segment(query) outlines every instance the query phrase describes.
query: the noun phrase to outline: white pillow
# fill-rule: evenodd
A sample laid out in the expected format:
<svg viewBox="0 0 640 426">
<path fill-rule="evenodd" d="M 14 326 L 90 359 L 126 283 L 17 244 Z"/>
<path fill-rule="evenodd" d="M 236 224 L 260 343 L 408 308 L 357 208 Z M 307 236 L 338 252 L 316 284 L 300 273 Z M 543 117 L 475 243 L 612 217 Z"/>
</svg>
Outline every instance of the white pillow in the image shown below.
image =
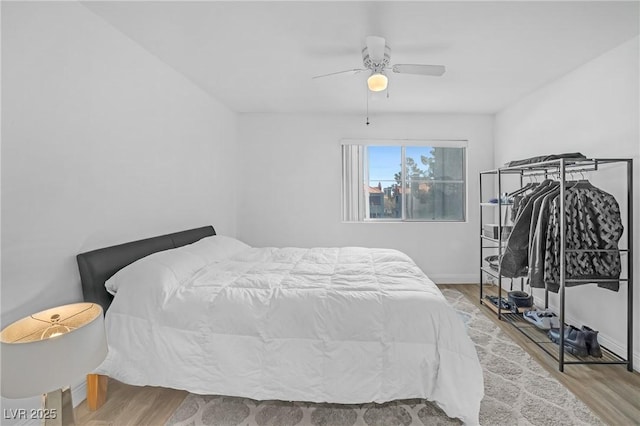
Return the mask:
<svg viewBox="0 0 640 426">
<path fill-rule="evenodd" d="M 226 259 L 241 251 L 251 248 L 249 245 L 234 238 L 220 235 L 213 236 L 204 238 L 192 244 L 180 248 L 178 249 L 183 249 L 195 256 L 201 257 L 207 264 Z"/>
<path fill-rule="evenodd" d="M 137 283 L 156 283 L 160 285 L 170 282 L 179 283 L 189 278 L 199 270 L 208 264 L 226 259 L 235 254 L 250 247 L 250 246 L 234 238 L 218 235 L 204 238 L 194 243 L 177 248 L 154 253 L 138 260 L 120 270 L 104 283 L 108 292 L 115 295 L 122 286 Z"/>
</svg>

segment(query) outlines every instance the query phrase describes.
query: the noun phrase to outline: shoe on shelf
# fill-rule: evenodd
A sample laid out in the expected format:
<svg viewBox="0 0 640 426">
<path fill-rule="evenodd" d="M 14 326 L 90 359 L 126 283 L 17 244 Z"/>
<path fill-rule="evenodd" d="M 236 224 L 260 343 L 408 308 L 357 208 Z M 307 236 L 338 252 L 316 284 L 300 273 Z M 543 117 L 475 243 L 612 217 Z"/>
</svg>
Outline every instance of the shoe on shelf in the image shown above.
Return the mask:
<svg viewBox="0 0 640 426">
<path fill-rule="evenodd" d="M 586 326 L 582 326 L 581 330 L 585 336 L 586 345 L 588 350 L 588 355 L 599 358 L 603 356 L 600 346 L 597 339 L 598 331 L 592 329 Z"/>
<path fill-rule="evenodd" d="M 537 310 L 527 311 L 523 313 L 524 319 L 533 324 L 537 327 L 544 330 L 548 330 L 554 328 L 559 328 L 559 319 L 554 313 L 547 309 L 548 310 Z"/>
<path fill-rule="evenodd" d="M 501 309 L 504 310 L 512 310 L 513 306 L 512 305 L 508 300 L 503 297 L 502 299 L 501 297 Z M 494 306 L 498 307 L 498 302 L 499 298 L 496 296 L 485 296 L 485 298 L 491 302 Z"/>
<path fill-rule="evenodd" d="M 573 355 L 582 357 L 586 356 L 590 353 L 587 348 L 585 332 L 573 326 L 566 326 L 564 332 L 564 345 L 566 350 Z M 553 328 L 548 331 L 548 336 L 554 343 L 559 344 L 560 342 L 560 332 L 559 328 Z"/>
</svg>

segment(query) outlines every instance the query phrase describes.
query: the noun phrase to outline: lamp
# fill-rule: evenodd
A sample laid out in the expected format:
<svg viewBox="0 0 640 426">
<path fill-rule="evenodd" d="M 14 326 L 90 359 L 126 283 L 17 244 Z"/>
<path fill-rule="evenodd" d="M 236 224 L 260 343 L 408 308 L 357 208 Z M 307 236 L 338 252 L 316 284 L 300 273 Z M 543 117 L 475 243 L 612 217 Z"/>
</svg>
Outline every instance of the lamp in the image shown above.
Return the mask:
<svg viewBox="0 0 640 426">
<path fill-rule="evenodd" d="M 24 398 L 43 394 L 45 424 L 75 424 L 73 416 L 73 408 L 69 386 L 84 379 L 86 374 L 98 367 L 106 357 L 107 346 L 102 307 L 92 303 L 75 303 L 42 311 L 17 321 L 6 327 L 0 334 L 2 375 L 1 380 L 1 395 L 7 398 Z"/>
<path fill-rule="evenodd" d="M 367 83 L 368 87 L 370 91 L 377 92 L 387 89 L 388 79 L 383 73 L 379 72 L 373 72 L 369 78 L 368 76 Z"/>
</svg>

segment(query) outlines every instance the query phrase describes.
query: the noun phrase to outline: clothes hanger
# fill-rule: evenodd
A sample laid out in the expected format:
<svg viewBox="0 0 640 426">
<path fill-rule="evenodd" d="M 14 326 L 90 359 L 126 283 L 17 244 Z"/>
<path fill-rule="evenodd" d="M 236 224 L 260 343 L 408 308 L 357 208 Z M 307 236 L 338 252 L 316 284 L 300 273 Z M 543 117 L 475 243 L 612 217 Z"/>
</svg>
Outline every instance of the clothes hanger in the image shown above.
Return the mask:
<svg viewBox="0 0 640 426">
<path fill-rule="evenodd" d="M 535 186 L 531 181 L 524 186 L 508 194 L 508 195 L 512 197 L 523 193 L 536 186 L 538 185 L 536 184 Z"/>
<path fill-rule="evenodd" d="M 569 172 L 569 174 L 572 180 L 570 181 L 566 181 L 565 184 L 567 186 L 565 190 L 566 191 L 576 188 L 579 185 L 583 186 L 586 184 L 590 185 L 589 181 L 584 179 L 584 175 L 582 171 L 580 169 L 579 173 L 581 174 L 582 180 L 575 180 L 574 173 L 576 172 Z"/>
<path fill-rule="evenodd" d="M 582 178 L 582 182 L 591 184 L 587 178 L 586 178 L 583 170 L 580 170 L 580 174 Z"/>
<path fill-rule="evenodd" d="M 536 175 L 528 175 L 527 177 L 530 179 L 528 183 L 524 186 L 508 194 L 511 197 L 521 194 L 538 186 L 540 184 L 538 184 Z M 533 178 L 536 181 L 532 181 Z"/>
<path fill-rule="evenodd" d="M 582 170 L 579 171 L 580 174 L 582 179 L 576 181 L 576 184 L 572 187 L 570 188 L 573 188 L 579 185 L 583 188 L 595 188 L 588 179 L 587 180 Z"/>
</svg>

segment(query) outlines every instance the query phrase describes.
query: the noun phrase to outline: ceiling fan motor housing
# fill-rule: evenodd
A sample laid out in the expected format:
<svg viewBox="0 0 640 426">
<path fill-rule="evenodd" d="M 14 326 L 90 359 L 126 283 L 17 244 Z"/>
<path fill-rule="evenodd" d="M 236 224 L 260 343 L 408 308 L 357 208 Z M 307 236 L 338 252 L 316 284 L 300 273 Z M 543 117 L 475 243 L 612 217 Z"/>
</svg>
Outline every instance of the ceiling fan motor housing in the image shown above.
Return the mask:
<svg viewBox="0 0 640 426">
<path fill-rule="evenodd" d="M 363 59 L 363 63 L 366 68 L 371 70 L 375 73 L 379 73 L 389 66 L 390 62 L 390 50 L 389 46 L 385 42 L 384 48 L 381 55 L 377 55 L 376 52 L 370 52 L 369 47 L 364 47 L 362 51 Z"/>
</svg>

